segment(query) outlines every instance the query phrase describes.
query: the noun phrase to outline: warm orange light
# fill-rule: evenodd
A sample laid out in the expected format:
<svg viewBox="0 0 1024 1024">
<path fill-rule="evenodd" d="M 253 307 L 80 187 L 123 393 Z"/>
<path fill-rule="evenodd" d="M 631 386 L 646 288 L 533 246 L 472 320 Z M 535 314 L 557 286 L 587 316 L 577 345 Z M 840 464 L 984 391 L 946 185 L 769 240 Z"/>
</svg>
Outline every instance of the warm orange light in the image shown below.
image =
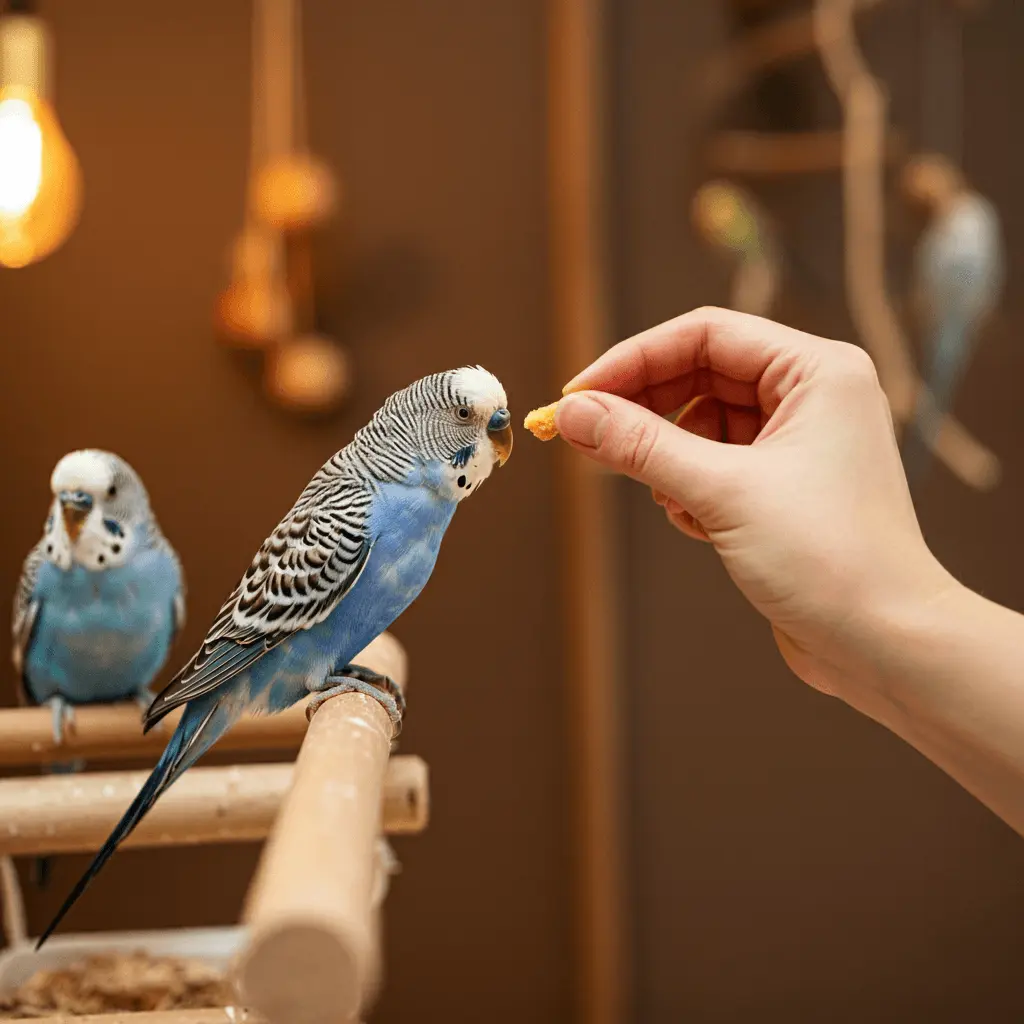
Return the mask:
<svg viewBox="0 0 1024 1024">
<path fill-rule="evenodd" d="M 47 257 L 65 241 L 78 222 L 81 208 L 82 186 L 80 165 L 49 103 L 45 100 L 47 41 L 44 24 L 34 17 L 18 15 L 0 18 L 0 265 L 17 269 Z"/>
</svg>

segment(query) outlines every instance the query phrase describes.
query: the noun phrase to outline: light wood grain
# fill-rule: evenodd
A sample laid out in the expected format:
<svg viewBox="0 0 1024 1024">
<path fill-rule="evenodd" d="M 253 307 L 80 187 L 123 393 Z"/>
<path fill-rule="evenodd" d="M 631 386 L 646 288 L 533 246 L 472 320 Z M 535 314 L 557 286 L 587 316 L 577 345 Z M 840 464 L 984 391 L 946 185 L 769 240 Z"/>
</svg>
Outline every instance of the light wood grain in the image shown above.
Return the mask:
<svg viewBox="0 0 1024 1024">
<path fill-rule="evenodd" d="M 269 833 L 292 782 L 294 770 L 290 763 L 192 769 L 172 786 L 124 843 L 127 848 L 261 840 Z M 139 771 L 0 780 L 0 855 L 43 854 L 96 851 L 144 783 L 147 773 Z M 427 767 L 419 757 L 400 756 L 389 762 L 381 796 L 380 816 L 384 833 L 409 835 L 425 828 L 429 811 Z"/>
<path fill-rule="evenodd" d="M 355 1019 L 379 984 L 381 973 L 378 912 L 373 897 L 378 868 L 376 842 L 381 830 L 382 797 L 392 737 L 391 721 L 379 702 L 356 692 L 330 698 L 314 715 L 296 762 L 293 784 L 268 841 L 247 900 L 248 943 L 239 958 L 237 975 L 242 1001 L 274 1024 L 327 1024 Z M 405 664 L 403 651 L 393 642 L 379 645 L 364 660 L 365 665 L 388 674 L 404 688 Z"/>
</svg>

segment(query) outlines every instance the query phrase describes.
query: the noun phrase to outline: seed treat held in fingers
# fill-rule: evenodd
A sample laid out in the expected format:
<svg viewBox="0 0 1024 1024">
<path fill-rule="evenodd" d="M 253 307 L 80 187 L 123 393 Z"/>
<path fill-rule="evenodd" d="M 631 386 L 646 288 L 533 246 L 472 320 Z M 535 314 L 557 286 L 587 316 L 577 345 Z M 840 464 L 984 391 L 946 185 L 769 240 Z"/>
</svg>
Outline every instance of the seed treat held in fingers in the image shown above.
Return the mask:
<svg viewBox="0 0 1024 1024">
<path fill-rule="evenodd" d="M 524 427 L 528 430 L 537 438 L 542 441 L 548 441 L 558 436 L 559 432 L 555 422 L 555 415 L 558 405 L 558 401 L 547 406 L 533 410 L 526 417 L 524 421 Z"/>
</svg>

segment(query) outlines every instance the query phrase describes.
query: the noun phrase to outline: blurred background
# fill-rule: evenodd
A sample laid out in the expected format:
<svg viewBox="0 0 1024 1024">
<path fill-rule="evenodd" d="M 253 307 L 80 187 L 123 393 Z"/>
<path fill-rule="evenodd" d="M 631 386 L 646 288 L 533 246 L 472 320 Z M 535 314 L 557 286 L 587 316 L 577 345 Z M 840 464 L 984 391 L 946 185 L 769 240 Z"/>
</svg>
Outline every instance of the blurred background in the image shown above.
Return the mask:
<svg viewBox="0 0 1024 1024">
<path fill-rule="evenodd" d="M 0 575 L 12 595 L 25 554 L 41 533 L 53 465 L 66 451 L 91 445 L 119 452 L 140 472 L 189 580 L 189 622 L 164 677 L 189 654 L 263 538 L 319 466 L 396 390 L 420 375 L 470 362 L 483 364 L 505 383 L 514 417 L 551 400 L 584 354 L 700 304 L 748 305 L 805 330 L 864 343 L 881 364 L 928 366 L 910 303 L 915 248 L 926 219 L 906 201 L 900 175 L 914 153 L 942 153 L 999 212 L 1008 281 L 955 391 L 955 414 L 976 441 L 967 459 L 936 460 L 914 494 L 929 543 L 956 575 L 997 602 L 1024 608 L 1024 584 L 1014 540 L 1024 497 L 1022 307 L 1013 285 L 1024 245 L 1024 154 L 1017 125 L 1024 6 L 1011 0 L 965 5 L 929 0 L 818 4 L 851 11 L 868 65 L 887 95 L 880 175 L 886 300 L 905 335 L 905 349 L 871 337 L 849 287 L 850 224 L 843 221 L 842 111 L 813 31 L 812 3 L 763 0 L 446 0 L 432 4 L 304 0 L 299 135 L 336 180 L 337 207 L 282 250 L 241 248 L 255 143 L 257 113 L 251 0 L 142 4 L 119 0 L 46 0 L 37 7 L 52 32 L 52 106 L 81 167 L 82 214 L 62 245 L 29 266 L 0 268 L 0 329 L 8 352 L 0 390 L 7 490 Z M 403 866 L 387 902 L 387 984 L 375 1021 L 808 1021 L 1024 1019 L 1018 957 L 1024 937 L 1024 849 L 1019 838 L 910 747 L 790 677 L 763 622 L 743 604 L 710 550 L 679 537 L 637 485 L 580 475 L 556 445 L 539 445 L 521 431 L 511 463 L 460 512 L 428 590 L 394 628 L 411 656 L 411 702 L 401 748 L 430 763 L 433 810 L 427 833 L 395 844 Z M 69 922 L 74 931 L 235 922 L 259 852 L 255 845 L 125 852 L 100 876 Z M 280 258 L 302 296 L 294 333 L 331 340 L 284 370 L 280 345 L 243 344 L 226 329 L 225 288 Z M 42 891 L 25 881 L 32 933 L 39 931 L 86 863 L 67 855 Z M 501 587 L 506 601 L 500 632 L 480 594 Z M 585 579 L 567 549 L 592 555 L 600 572 Z M 593 497 L 608 508 L 595 525 Z"/>
</svg>

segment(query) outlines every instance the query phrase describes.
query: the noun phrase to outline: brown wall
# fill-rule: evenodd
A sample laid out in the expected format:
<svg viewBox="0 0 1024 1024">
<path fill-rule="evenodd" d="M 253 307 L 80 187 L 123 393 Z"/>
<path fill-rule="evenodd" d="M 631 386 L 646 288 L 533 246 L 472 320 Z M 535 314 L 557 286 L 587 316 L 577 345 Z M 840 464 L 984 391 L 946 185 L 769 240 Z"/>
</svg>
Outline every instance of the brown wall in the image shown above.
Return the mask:
<svg viewBox="0 0 1024 1024">
<path fill-rule="evenodd" d="M 247 153 L 249 4 L 243 0 L 184 0 L 168 5 L 112 0 L 54 0 L 43 5 L 57 32 L 60 115 L 86 169 L 87 203 L 81 227 L 58 256 L 23 272 L 0 271 L 0 311 L 7 367 L 0 381 L 0 416 L 8 494 L 0 576 L 12 594 L 21 559 L 42 528 L 52 465 L 69 448 L 91 445 L 114 448 L 138 467 L 188 574 L 191 619 L 176 661 L 192 649 L 258 545 L 313 472 L 392 391 L 427 372 L 479 361 L 501 376 L 519 413 L 545 400 L 549 390 L 544 213 L 542 3 L 306 3 L 312 141 L 343 175 L 348 213 L 323 242 L 319 278 L 325 327 L 344 338 L 354 354 L 359 392 L 342 420 L 318 427 L 294 422 L 265 405 L 249 373 L 210 337 L 212 301 L 225 280 L 227 248 L 239 224 Z M 389 981 L 379 1020 L 474 1020 L 485 1002 L 492 1021 L 563 1020 L 568 1000 L 562 718 L 556 623 L 537 596 L 554 590 L 549 451 L 520 440 L 513 461 L 456 518 L 431 585 L 395 631 L 411 652 L 411 708 L 402 748 L 425 756 L 432 770 L 434 817 L 426 835 L 396 843 L 404 867 L 388 903 Z M 257 849 L 211 849 L 125 853 L 108 866 L 67 924 L 72 930 L 236 921 Z M 31 925 L 38 929 L 85 864 L 83 857 L 59 858 L 49 891 L 29 894 Z"/>
<path fill-rule="evenodd" d="M 623 484 L 621 498 L 627 519 L 628 647 L 644 696 L 632 705 L 633 878 L 637 919 L 638 1020 L 648 1024 L 688 1021 L 1003 1021 L 1024 1019 L 1019 952 L 1024 941 L 1024 844 L 935 767 L 879 727 L 794 681 L 775 651 L 768 628 L 742 602 L 709 549 L 680 540 L 640 488 Z M 725 35 L 720 5 L 624 0 L 616 4 L 617 236 L 620 334 L 628 334 L 704 302 L 725 302 L 724 278 L 686 228 L 702 131 L 688 100 L 698 59 Z M 1011 286 L 1003 315 L 980 351 L 957 407 L 966 422 L 1005 458 L 1006 481 L 995 495 L 981 497 L 937 470 L 918 503 L 930 544 L 954 572 L 993 598 L 1024 610 L 1024 580 L 1017 538 L 1024 485 L 1019 384 L 1024 377 L 1024 309 Z M 1017 125 L 1022 97 L 1019 53 L 1024 31 L 1024 4 L 997 0 L 966 35 L 966 169 L 1003 210 L 1014 281 L 1024 254 L 1023 154 Z M 757 192 L 779 214 L 800 262 L 815 276 L 794 282 L 782 315 L 796 325 L 833 336 L 853 338 L 843 307 L 838 179 L 825 177 L 774 184 Z M 918 4 L 902 3 L 878 15 L 866 35 L 872 58 L 893 88 L 894 117 L 917 132 Z M 787 124 L 740 101 L 724 124 L 788 128 L 838 124 L 838 113 L 813 60 L 805 62 L 788 88 L 806 109 Z"/>
</svg>

